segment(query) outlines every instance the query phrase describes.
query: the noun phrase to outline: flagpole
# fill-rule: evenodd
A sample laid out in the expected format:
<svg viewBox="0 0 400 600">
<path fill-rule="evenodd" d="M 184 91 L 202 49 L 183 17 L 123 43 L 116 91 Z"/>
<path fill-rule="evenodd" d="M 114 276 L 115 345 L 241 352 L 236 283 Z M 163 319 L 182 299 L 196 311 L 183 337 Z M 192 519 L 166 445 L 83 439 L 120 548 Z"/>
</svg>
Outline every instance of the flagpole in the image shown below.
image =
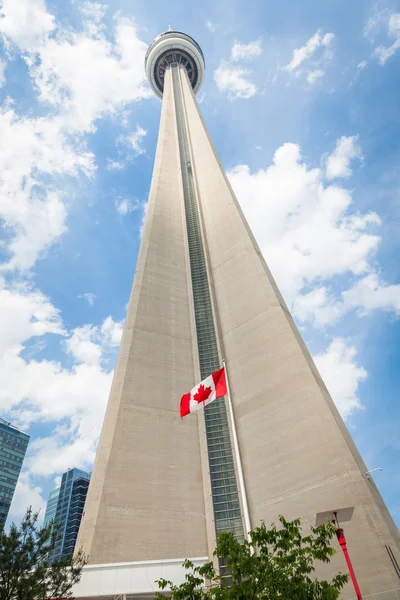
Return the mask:
<svg viewBox="0 0 400 600">
<path fill-rule="evenodd" d="M 228 407 L 231 421 L 234 451 L 237 468 L 241 498 L 242 502 L 244 521 L 246 532 L 246 536 L 249 542 L 250 540 L 249 533 L 251 530 L 250 516 L 245 486 L 242 466 L 240 454 L 237 434 L 235 421 L 231 397 L 228 374 L 225 359 L 222 361 L 225 371 L 227 390 Z"/>
</svg>

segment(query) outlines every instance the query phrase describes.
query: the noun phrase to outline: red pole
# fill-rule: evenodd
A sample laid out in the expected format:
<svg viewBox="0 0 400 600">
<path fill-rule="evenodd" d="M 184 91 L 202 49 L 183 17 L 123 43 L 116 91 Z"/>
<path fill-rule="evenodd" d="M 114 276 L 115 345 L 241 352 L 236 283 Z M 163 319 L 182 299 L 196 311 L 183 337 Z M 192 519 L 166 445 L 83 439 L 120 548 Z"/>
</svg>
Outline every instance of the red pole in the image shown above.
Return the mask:
<svg viewBox="0 0 400 600">
<path fill-rule="evenodd" d="M 336 535 L 343 552 L 348 568 L 357 597 L 357 600 L 363 600 L 361 593 L 352 565 L 348 552 L 345 538 L 343 529 L 339 528 L 336 531 Z"/>
</svg>

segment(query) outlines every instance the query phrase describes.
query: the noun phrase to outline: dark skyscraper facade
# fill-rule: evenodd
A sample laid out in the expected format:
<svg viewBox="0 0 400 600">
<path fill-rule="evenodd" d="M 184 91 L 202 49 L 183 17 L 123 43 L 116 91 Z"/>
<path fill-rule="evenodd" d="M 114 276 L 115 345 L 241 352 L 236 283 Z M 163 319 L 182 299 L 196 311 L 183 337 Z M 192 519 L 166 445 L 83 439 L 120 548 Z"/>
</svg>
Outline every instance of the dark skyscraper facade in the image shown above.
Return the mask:
<svg viewBox="0 0 400 600">
<path fill-rule="evenodd" d="M 2 419 L 0 419 L 0 531 L 4 527 L 17 483 L 30 437 Z"/>
<path fill-rule="evenodd" d="M 57 502 L 54 518 L 55 527 L 59 527 L 60 537 L 53 552 L 50 553 L 50 560 L 57 560 L 65 556 L 73 553 L 78 533 L 84 507 L 90 479 L 90 474 L 74 467 L 63 474 Z M 50 507 L 50 511 L 54 512 L 54 507 Z M 53 500 L 49 497 L 49 503 Z"/>
</svg>

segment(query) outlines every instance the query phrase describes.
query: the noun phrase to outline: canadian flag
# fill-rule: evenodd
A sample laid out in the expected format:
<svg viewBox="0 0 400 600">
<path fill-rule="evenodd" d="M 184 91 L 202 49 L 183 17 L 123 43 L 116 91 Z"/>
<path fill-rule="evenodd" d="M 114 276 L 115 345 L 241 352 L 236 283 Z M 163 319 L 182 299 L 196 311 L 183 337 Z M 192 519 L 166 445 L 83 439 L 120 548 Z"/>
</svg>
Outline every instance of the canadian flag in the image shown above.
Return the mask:
<svg viewBox="0 0 400 600">
<path fill-rule="evenodd" d="M 205 379 L 190 391 L 182 396 L 180 404 L 180 414 L 181 418 L 207 405 L 216 399 L 225 396 L 227 393 L 227 389 L 225 368 L 224 367 L 213 373 Z"/>
</svg>

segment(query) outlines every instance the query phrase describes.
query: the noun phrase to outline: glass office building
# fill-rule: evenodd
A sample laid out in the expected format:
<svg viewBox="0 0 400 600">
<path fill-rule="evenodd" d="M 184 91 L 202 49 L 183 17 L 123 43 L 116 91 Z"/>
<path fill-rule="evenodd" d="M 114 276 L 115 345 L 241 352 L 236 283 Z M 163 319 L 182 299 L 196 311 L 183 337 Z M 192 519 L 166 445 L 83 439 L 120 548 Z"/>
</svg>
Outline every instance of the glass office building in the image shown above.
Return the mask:
<svg viewBox="0 0 400 600">
<path fill-rule="evenodd" d="M 54 520 L 56 513 L 59 495 L 60 493 L 60 487 L 53 490 L 49 493 L 44 520 L 44 526 L 47 526 L 50 522 Z"/>
<path fill-rule="evenodd" d="M 2 419 L 0 419 L 0 531 L 4 527 L 12 500 L 30 437 Z"/>
<path fill-rule="evenodd" d="M 68 555 L 73 553 L 83 512 L 91 474 L 76 468 L 72 468 L 63 474 L 56 507 L 54 519 L 55 526 L 59 527 L 60 536 L 57 542 L 55 549 L 51 552 L 49 557 L 52 561 L 60 559 Z"/>
</svg>

